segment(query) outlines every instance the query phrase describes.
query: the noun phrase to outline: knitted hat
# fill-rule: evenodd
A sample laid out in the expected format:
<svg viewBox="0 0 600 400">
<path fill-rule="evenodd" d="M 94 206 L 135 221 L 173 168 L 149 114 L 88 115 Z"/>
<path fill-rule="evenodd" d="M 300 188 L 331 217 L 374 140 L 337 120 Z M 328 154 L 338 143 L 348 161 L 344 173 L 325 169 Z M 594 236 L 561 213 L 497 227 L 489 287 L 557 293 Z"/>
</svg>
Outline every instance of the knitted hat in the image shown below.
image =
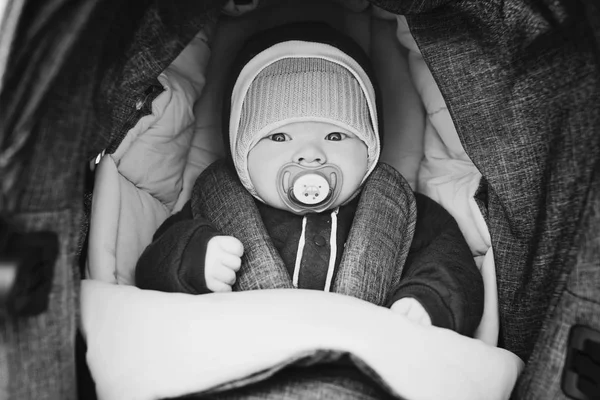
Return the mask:
<svg viewBox="0 0 600 400">
<path fill-rule="evenodd" d="M 288 41 L 279 43 L 265 50 L 252 59 L 241 72 L 233 89 L 229 136 L 232 158 L 241 182 L 249 192 L 258 197 L 249 176 L 247 165 L 248 153 L 261 138 L 274 129 L 293 122 L 312 121 L 328 122 L 342 127 L 353 133 L 367 145 L 368 165 L 363 182 L 373 169 L 379 158 L 380 147 L 374 89 L 367 75 L 356 61 L 335 47 L 323 43 L 299 41 Z"/>
</svg>

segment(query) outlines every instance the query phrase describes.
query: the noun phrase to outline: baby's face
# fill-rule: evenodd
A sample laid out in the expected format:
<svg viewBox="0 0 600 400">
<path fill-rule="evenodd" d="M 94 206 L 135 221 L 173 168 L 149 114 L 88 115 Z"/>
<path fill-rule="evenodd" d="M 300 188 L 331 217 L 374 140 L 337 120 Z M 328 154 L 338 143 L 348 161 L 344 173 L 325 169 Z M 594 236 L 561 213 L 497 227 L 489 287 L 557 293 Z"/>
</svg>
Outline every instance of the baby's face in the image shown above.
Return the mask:
<svg viewBox="0 0 600 400">
<path fill-rule="evenodd" d="M 367 146 L 362 140 L 349 131 L 331 123 L 310 121 L 312 122 L 295 122 L 280 127 L 264 136 L 248 153 L 248 168 L 249 176 L 260 198 L 273 207 L 303 214 L 311 210 L 293 210 L 282 198 L 278 185 L 284 185 L 286 192 L 294 183 L 293 177 L 314 171 L 325 171 L 324 176 L 338 175 L 330 171 L 340 171 L 342 178 L 327 179 L 332 187 L 336 187 L 337 197 L 327 208 L 332 209 L 344 203 L 356 193 L 367 171 Z M 301 200 L 319 190 L 321 179 L 305 178 L 303 195 L 296 193 Z M 288 174 L 281 171 L 294 171 Z"/>
</svg>

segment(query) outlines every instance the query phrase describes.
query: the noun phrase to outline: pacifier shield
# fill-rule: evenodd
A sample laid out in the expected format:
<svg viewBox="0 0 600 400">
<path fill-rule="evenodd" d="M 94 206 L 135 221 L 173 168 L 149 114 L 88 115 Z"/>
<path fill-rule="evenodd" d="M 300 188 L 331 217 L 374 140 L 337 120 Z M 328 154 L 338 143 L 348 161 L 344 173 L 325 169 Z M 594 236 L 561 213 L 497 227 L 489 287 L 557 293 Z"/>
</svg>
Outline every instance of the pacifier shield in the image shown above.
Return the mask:
<svg viewBox="0 0 600 400">
<path fill-rule="evenodd" d="M 316 205 L 326 200 L 330 193 L 330 187 L 329 183 L 322 175 L 315 173 L 308 173 L 298 177 L 293 183 L 292 190 L 295 199 L 299 202 L 306 205 Z"/>
<path fill-rule="evenodd" d="M 280 198 L 290 211 L 301 214 L 308 212 L 321 212 L 331 207 L 339 195 L 342 188 L 342 171 L 336 166 L 330 164 L 314 168 L 301 166 L 295 163 L 288 163 L 281 168 L 277 178 L 278 182 L 277 187 Z"/>
</svg>

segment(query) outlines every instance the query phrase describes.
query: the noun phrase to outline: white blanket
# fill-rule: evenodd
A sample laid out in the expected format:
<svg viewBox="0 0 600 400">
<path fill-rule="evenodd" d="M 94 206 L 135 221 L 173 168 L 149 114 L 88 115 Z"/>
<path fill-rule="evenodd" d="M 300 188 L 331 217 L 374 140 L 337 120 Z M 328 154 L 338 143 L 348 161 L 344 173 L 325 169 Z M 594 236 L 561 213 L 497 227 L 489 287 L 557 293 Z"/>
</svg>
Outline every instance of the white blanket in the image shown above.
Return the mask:
<svg viewBox="0 0 600 400">
<path fill-rule="evenodd" d="M 168 294 L 138 289 L 134 287 L 84 280 L 82 284 L 82 330 L 88 346 L 87 357 L 100 400 L 137 400 L 156 399 L 206 391 L 217 386 L 268 369 L 320 349 L 338 350 L 351 353 L 371 367 L 389 386 L 395 394 L 409 400 L 442 399 L 479 400 L 508 399 L 513 386 L 523 366 L 521 360 L 512 353 L 457 334 L 449 330 L 418 325 L 384 308 L 347 296 L 308 290 L 270 290 L 196 296 L 184 294 Z"/>
</svg>

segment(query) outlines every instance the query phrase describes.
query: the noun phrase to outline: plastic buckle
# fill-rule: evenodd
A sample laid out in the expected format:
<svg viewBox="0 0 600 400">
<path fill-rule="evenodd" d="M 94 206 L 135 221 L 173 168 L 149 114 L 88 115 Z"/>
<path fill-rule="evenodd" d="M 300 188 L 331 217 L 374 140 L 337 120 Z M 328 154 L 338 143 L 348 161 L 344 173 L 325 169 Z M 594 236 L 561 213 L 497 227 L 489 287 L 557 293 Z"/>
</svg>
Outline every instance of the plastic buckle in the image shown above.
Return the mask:
<svg viewBox="0 0 600 400">
<path fill-rule="evenodd" d="M 55 232 L 41 232 L 23 233 L 17 232 L 14 225 L 4 218 L 0 218 L 0 320 L 9 317 L 31 316 L 40 314 L 47 309 L 54 273 L 54 266 L 58 253 L 58 238 Z"/>
<path fill-rule="evenodd" d="M 574 325 L 571 329 L 569 335 L 569 339 L 565 364 L 563 369 L 562 384 L 562 390 L 569 397 L 576 400 L 600 400 L 600 331 L 581 325 Z"/>
</svg>

